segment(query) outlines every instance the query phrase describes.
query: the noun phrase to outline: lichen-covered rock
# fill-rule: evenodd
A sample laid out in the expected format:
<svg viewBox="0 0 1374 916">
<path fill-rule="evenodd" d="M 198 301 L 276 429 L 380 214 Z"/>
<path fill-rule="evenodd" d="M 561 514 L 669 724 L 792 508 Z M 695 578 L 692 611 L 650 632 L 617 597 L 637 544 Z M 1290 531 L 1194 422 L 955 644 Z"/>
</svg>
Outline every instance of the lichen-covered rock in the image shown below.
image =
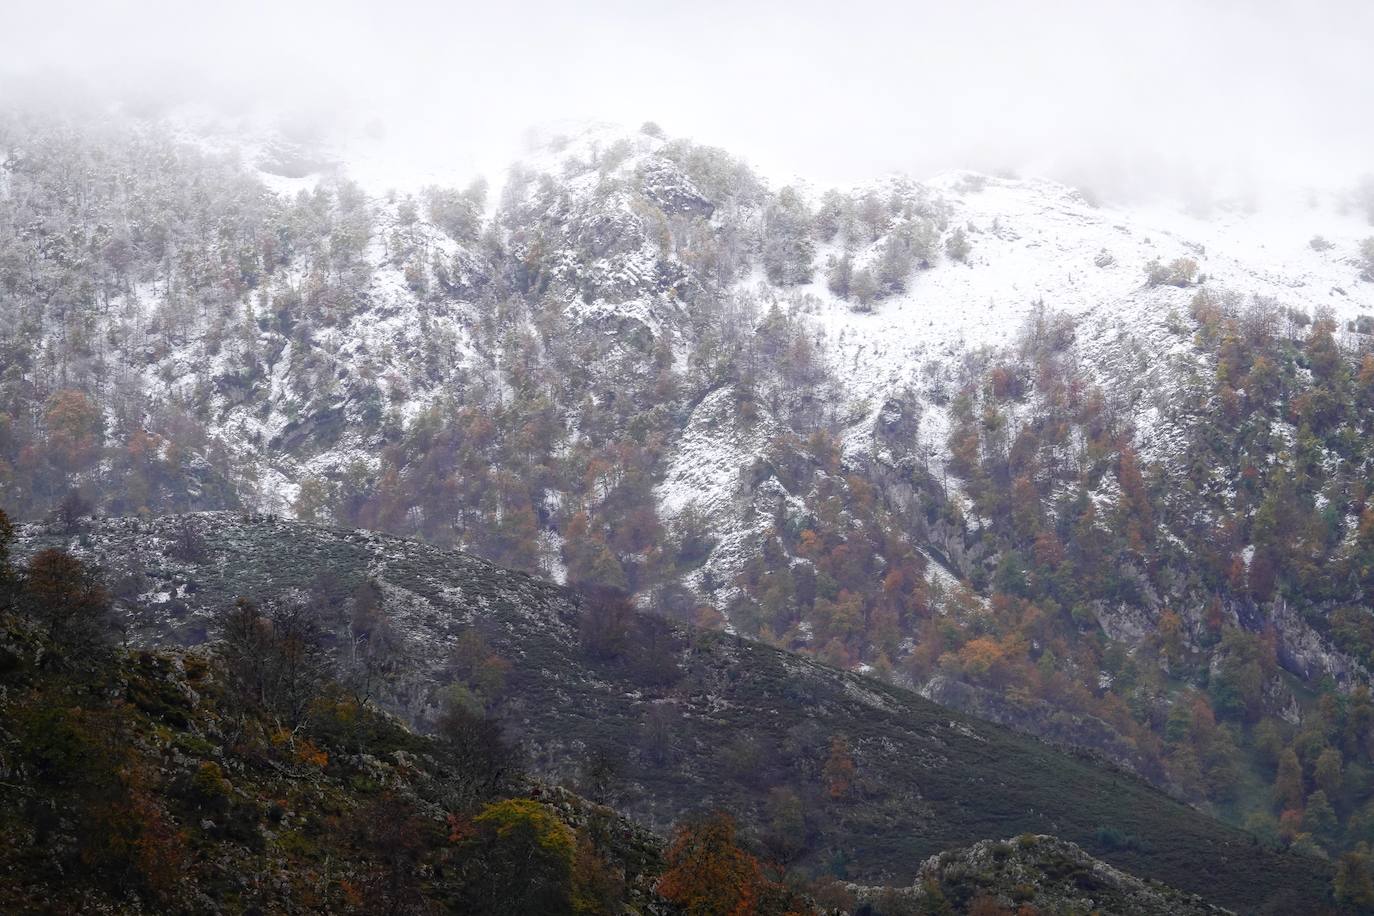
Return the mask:
<svg viewBox="0 0 1374 916">
<path fill-rule="evenodd" d="M 947 851 L 929 859 L 921 866 L 916 884 L 904 889 L 854 888 L 857 898 L 877 904 L 904 901 L 914 905 L 917 912 L 948 912 L 931 906 L 942 902 L 958 913 L 967 913 L 982 900 L 980 912 L 1016 911 L 1061 916 L 1090 916 L 1095 913 L 1116 916 L 1222 916 L 1230 911 L 1157 882 L 1142 880 L 1090 856 L 1081 847 L 1052 836 L 1026 834 L 1008 841 L 983 841 L 963 849 Z"/>
</svg>

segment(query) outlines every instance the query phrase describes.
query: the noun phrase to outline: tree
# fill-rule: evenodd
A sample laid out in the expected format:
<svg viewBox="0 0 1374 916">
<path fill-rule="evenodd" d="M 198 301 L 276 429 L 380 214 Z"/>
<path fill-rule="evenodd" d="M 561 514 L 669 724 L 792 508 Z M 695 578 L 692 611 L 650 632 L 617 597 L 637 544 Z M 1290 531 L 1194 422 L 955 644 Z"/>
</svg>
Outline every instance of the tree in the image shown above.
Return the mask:
<svg viewBox="0 0 1374 916">
<path fill-rule="evenodd" d="M 1319 755 L 1314 768 L 1314 782 L 1325 794 L 1327 798 L 1339 797 L 1342 780 L 1342 757 L 1340 752 L 1334 748 L 1327 748 Z"/>
<path fill-rule="evenodd" d="M 905 290 L 908 278 L 915 266 L 915 257 L 907 240 L 901 233 L 893 232 L 880 248 L 876 269 L 876 278 L 883 294 L 899 293 Z"/>
<path fill-rule="evenodd" d="M 515 748 L 505 741 L 499 722 L 457 703 L 451 703 L 439 719 L 435 733 L 447 750 L 446 759 L 454 771 L 448 786 L 454 807 L 460 810 L 471 808 L 474 804 L 495 794 L 512 779 L 519 769 L 519 756 Z"/>
<path fill-rule="evenodd" d="M 79 472 L 90 466 L 98 456 L 104 429 L 104 419 L 99 407 L 82 392 L 74 389 L 64 389 L 55 393 L 48 402 L 44 418 L 48 434 L 48 444 L 52 463 L 63 473 Z"/>
<path fill-rule="evenodd" d="M 312 704 L 319 695 L 331 666 L 329 658 L 322 645 L 322 634 L 313 610 L 300 601 L 287 601 L 276 604 L 265 614 L 252 602 L 241 599 L 220 620 L 220 650 L 232 683 L 242 700 L 262 707 L 281 718 L 292 729 L 304 722 Z"/>
<path fill-rule="evenodd" d="M 675 739 L 680 721 L 680 714 L 668 703 L 654 703 L 644 715 L 640 731 L 640 741 L 644 755 L 654 764 L 662 766 L 672 761 L 677 753 Z"/>
<path fill-rule="evenodd" d="M 230 683 L 242 699 L 253 704 L 266 704 L 269 685 L 269 658 L 271 639 L 270 623 L 255 604 L 240 598 L 232 608 L 223 614 L 220 620 L 220 634 L 219 651 L 224 660 Z"/>
<path fill-rule="evenodd" d="M 425 822 L 414 809 L 413 803 L 393 791 L 387 790 L 357 811 L 348 826 L 353 839 L 378 865 L 358 882 L 357 891 L 366 912 L 396 916 L 417 912 L 424 899 L 417 871 L 426 851 Z"/>
<path fill-rule="evenodd" d="M 837 800 L 846 797 L 851 790 L 856 769 L 856 765 L 847 739 L 842 736 L 833 736 L 830 742 L 828 753 L 822 768 L 822 775 L 829 797 Z"/>
<path fill-rule="evenodd" d="M 581 644 L 588 655 L 597 660 L 608 661 L 622 657 L 630 647 L 630 630 L 634 617 L 634 609 L 625 593 L 619 590 L 591 585 L 584 585 L 579 589 L 581 598 L 580 607 L 581 612 L 579 627 Z"/>
<path fill-rule="evenodd" d="M 463 846 L 472 856 L 464 895 L 473 912 L 489 913 L 495 916 L 562 916 L 573 911 L 573 872 L 576 838 L 572 830 L 547 807 L 531 799 L 513 798 L 488 804 L 472 821 L 471 834 L 463 838 Z"/>
<path fill-rule="evenodd" d="M 745 916 L 756 912 L 767 883 L 757 860 L 737 846 L 735 822 L 729 815 L 718 812 L 698 822 L 678 826 L 665 855 L 666 868 L 658 884 L 658 893 L 689 916 Z"/>
<path fill-rule="evenodd" d="M 971 245 L 964 229 L 960 227 L 955 229 L 946 241 L 945 246 L 946 253 L 950 259 L 961 263 L 966 262 L 971 249 Z"/>
<path fill-rule="evenodd" d="M 311 523 L 324 523 L 329 521 L 336 498 L 328 483 L 318 476 L 310 475 L 302 481 L 296 498 L 292 507 L 298 519 Z"/>
<path fill-rule="evenodd" d="M 1367 844 L 1361 843 L 1356 849 L 1341 856 L 1337 866 L 1333 884 L 1334 895 L 1338 903 L 1359 908 L 1365 910 L 1374 909 L 1374 859 Z"/>
<path fill-rule="evenodd" d="M 827 275 L 827 285 L 832 294 L 842 299 L 847 299 L 850 295 L 854 272 L 852 259 L 848 253 L 844 253 L 833 262 Z"/>
<path fill-rule="evenodd" d="M 1284 810 L 1300 810 L 1305 797 L 1301 764 L 1292 748 L 1287 748 L 1279 755 L 1278 770 L 1273 791 L 1275 807 Z"/>
<path fill-rule="evenodd" d="M 1316 790 L 1308 797 L 1302 823 L 1306 830 L 1322 841 L 1329 842 L 1333 839 L 1338 826 L 1335 812 L 1324 791 Z"/>
<path fill-rule="evenodd" d="M 859 305 L 861 309 L 867 310 L 878 296 L 880 289 L 878 281 L 870 269 L 864 268 L 854 272 L 850 285 L 850 298 Z"/>
<path fill-rule="evenodd" d="M 783 286 L 810 283 L 815 247 L 811 237 L 813 226 L 812 216 L 800 194 L 790 187 L 784 187 L 765 210 L 762 260 L 765 272 L 771 282 Z"/>
<path fill-rule="evenodd" d="M 53 519 L 63 533 L 72 534 L 78 530 L 81 518 L 90 515 L 94 508 L 93 504 L 82 492 L 79 488 L 71 488 L 67 492 L 52 513 Z"/>
<path fill-rule="evenodd" d="M 6 610 L 13 600 L 14 592 L 16 585 L 16 577 L 10 561 L 10 552 L 14 539 L 14 529 L 7 514 L 0 509 L 0 610 Z"/>
<path fill-rule="evenodd" d="M 429 220 L 454 240 L 466 244 L 476 241 L 481 227 L 483 209 L 486 197 L 486 183 L 480 179 L 463 192 L 450 188 L 428 187 L 422 191 Z"/>
<path fill-rule="evenodd" d="M 60 550 L 47 548 L 31 557 L 23 571 L 21 581 L 22 607 L 29 616 L 47 625 L 54 640 L 64 644 L 84 646 L 98 641 L 106 632 L 111 604 L 111 597 L 96 573 L 76 558 Z"/>
<path fill-rule="evenodd" d="M 1165 265 L 1156 258 L 1147 263 L 1145 270 L 1148 285 L 1153 286 L 1167 285 L 1181 287 L 1186 287 L 1192 284 L 1198 270 L 1198 264 L 1194 259 L 1186 257 L 1180 257 Z"/>
<path fill-rule="evenodd" d="M 765 841 L 770 852 L 780 862 L 785 864 L 796 858 L 807 847 L 807 831 L 804 805 L 795 791 L 784 786 L 774 786 L 769 792 L 767 803 L 768 827 Z"/>
<path fill-rule="evenodd" d="M 319 694 L 332 664 L 322 645 L 322 633 L 313 611 L 302 602 L 287 601 L 274 605 L 269 616 L 271 639 L 270 661 L 272 665 L 271 705 L 292 729 L 304 721 L 311 705 Z"/>
<path fill-rule="evenodd" d="M 352 597 L 348 628 L 348 656 L 341 660 L 340 680 L 350 691 L 356 704 L 362 706 L 369 702 L 375 689 L 390 680 L 400 659 L 400 640 L 393 630 L 385 612 L 384 597 L 380 587 L 374 579 L 366 579 L 357 586 Z"/>
</svg>

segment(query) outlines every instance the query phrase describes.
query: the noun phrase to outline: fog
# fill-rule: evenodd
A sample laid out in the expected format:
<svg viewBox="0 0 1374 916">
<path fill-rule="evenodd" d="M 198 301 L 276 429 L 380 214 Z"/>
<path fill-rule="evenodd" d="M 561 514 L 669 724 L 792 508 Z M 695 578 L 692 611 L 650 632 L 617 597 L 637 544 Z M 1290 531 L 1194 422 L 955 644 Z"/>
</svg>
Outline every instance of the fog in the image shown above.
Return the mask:
<svg viewBox="0 0 1374 916">
<path fill-rule="evenodd" d="M 729 148 L 772 176 L 841 185 L 900 170 L 920 177 L 954 166 L 1052 175 L 1110 194 L 1233 192 L 1273 186 L 1339 187 L 1374 168 L 1374 5 L 1362 0 L 1163 2 L 773 2 L 461 4 L 411 1 L 206 4 L 160 0 L 11 2 L 0 16 L 0 90 L 8 99 L 57 106 L 91 95 L 145 112 L 192 104 L 232 113 L 269 111 L 297 127 L 322 125 L 387 137 L 390 155 L 458 172 L 496 169 L 516 154 L 529 127 L 588 119 L 636 125 L 651 118 L 671 133 Z"/>
</svg>

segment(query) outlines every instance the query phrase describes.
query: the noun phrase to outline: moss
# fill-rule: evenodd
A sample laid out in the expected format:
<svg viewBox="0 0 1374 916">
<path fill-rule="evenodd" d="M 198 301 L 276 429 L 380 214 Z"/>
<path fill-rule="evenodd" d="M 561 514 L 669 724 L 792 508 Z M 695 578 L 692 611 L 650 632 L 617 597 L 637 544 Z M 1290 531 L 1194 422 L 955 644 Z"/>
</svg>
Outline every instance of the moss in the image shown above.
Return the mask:
<svg viewBox="0 0 1374 916">
<path fill-rule="evenodd" d="M 317 843 L 298 830 L 287 830 L 279 833 L 275 840 L 275 847 L 282 854 L 292 858 L 301 859 L 311 859 L 319 857 L 319 848 Z"/>
<path fill-rule="evenodd" d="M 178 732 L 173 734 L 172 744 L 188 757 L 207 758 L 215 755 L 216 745 L 197 734 L 185 732 Z"/>
</svg>

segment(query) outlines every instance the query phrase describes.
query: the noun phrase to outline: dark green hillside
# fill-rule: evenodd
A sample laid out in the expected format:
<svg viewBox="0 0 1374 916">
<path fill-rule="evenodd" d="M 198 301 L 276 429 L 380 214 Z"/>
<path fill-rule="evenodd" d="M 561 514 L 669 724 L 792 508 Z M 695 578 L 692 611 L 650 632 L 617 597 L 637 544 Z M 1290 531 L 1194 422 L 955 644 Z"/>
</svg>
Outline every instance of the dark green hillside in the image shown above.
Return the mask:
<svg viewBox="0 0 1374 916">
<path fill-rule="evenodd" d="M 391 684 L 375 696 L 422 728 L 431 725 L 445 697 L 486 708 L 524 743 L 533 767 L 660 829 L 696 810 L 719 806 L 738 812 L 776 856 L 815 874 L 831 873 L 870 883 L 908 883 L 927 855 L 990 837 L 1032 833 L 1057 835 L 1120 867 L 1248 912 L 1287 898 L 1316 908 L 1326 900 L 1331 868 L 1322 860 L 1277 853 L 1175 801 L 1130 775 L 946 710 L 911 693 L 752 642 L 577 602 L 561 588 L 455 553 L 383 535 L 222 513 L 156 520 L 100 519 L 67 536 L 32 527 L 21 531 L 21 552 L 61 544 L 98 561 L 129 603 L 130 637 L 144 643 L 195 643 L 213 631 L 213 614 L 240 596 L 266 598 L 292 589 L 332 632 L 340 656 L 356 657 L 359 632 L 380 651 Z"/>
<path fill-rule="evenodd" d="M 559 788 L 531 783 L 514 771 L 457 750 L 452 736 L 420 737 L 393 718 L 356 703 L 337 685 L 320 682 L 306 719 L 289 728 L 275 710 L 246 700 L 235 688 L 235 671 L 217 651 L 117 650 L 48 624 L 66 589 L 32 589 L 12 603 L 0 575 L 0 910 L 7 914 L 266 914 L 320 913 L 405 916 L 445 913 L 561 914 L 670 913 L 655 888 L 664 867 L 661 839 L 606 809 Z"/>
</svg>

